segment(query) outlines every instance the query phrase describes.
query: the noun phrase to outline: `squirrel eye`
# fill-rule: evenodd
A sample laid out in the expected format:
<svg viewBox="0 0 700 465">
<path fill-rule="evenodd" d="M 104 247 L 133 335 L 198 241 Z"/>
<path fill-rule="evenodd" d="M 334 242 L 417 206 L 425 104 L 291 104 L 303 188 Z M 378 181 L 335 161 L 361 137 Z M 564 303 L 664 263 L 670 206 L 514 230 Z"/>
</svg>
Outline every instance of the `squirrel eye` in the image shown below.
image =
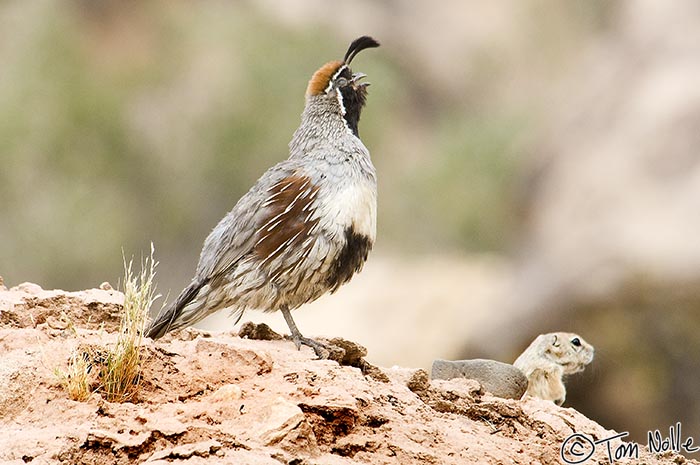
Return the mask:
<svg viewBox="0 0 700 465">
<path fill-rule="evenodd" d="M 572 345 L 577 346 L 575 347 L 579 347 L 581 346 L 581 342 L 579 338 L 573 338 L 571 341 Z"/>
<path fill-rule="evenodd" d="M 336 87 L 341 88 L 339 87 L 344 87 L 348 85 L 348 80 L 345 78 L 341 77 L 336 80 Z"/>
</svg>

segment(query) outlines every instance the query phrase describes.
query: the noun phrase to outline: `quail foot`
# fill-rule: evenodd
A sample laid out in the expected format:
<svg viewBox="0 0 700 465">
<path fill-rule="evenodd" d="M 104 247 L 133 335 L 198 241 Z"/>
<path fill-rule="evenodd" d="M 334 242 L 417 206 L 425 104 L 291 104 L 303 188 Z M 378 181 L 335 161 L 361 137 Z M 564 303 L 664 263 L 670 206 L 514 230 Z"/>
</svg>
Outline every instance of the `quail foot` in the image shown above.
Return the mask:
<svg viewBox="0 0 700 465">
<path fill-rule="evenodd" d="M 364 35 L 351 43 L 343 60 L 328 62 L 314 73 L 307 86 L 305 106 L 300 123 L 289 144 L 289 157 L 266 171 L 254 185 L 216 226 L 205 240 L 194 277 L 189 285 L 155 318 L 146 331 L 146 336 L 156 339 L 171 331 L 191 325 L 217 311 L 228 309 L 237 323 L 245 310 L 281 311 L 289 327 L 292 339 L 298 348 L 303 344 L 311 347 L 320 358 L 326 355 L 323 344 L 302 335 L 293 320 L 291 311 L 327 293 L 332 293 L 362 269 L 376 237 L 376 174 L 367 149 L 359 137 L 358 123 L 366 100 L 368 83 L 363 81 L 364 73 L 353 73 L 349 65 L 361 50 L 380 46 L 375 39 Z"/>
</svg>

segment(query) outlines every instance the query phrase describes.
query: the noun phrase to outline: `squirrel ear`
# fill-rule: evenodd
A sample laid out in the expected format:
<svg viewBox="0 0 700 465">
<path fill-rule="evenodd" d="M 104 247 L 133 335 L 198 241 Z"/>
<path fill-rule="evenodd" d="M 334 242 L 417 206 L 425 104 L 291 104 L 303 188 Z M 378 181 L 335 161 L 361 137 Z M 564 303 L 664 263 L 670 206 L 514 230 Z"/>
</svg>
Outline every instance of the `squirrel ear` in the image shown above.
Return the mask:
<svg viewBox="0 0 700 465">
<path fill-rule="evenodd" d="M 560 344 L 558 340 L 558 337 L 555 333 L 554 338 L 554 340 L 552 344 L 553 346 L 558 347 L 559 347 Z"/>
</svg>

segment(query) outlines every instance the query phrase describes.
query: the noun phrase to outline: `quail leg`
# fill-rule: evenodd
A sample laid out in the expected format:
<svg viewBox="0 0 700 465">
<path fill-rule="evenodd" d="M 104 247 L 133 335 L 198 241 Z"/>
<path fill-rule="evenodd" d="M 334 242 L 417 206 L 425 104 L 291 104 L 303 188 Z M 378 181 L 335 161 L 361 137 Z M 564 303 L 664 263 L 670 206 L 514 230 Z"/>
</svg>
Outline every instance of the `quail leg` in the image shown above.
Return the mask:
<svg viewBox="0 0 700 465">
<path fill-rule="evenodd" d="M 281 311 L 290 330 L 292 340 L 300 351 L 301 345 L 305 345 L 313 349 L 316 355 L 320 359 L 328 359 L 330 354 L 331 350 L 327 345 L 310 338 L 305 337 L 301 334 L 292 317 L 290 310 L 286 307 L 281 307 Z"/>
</svg>

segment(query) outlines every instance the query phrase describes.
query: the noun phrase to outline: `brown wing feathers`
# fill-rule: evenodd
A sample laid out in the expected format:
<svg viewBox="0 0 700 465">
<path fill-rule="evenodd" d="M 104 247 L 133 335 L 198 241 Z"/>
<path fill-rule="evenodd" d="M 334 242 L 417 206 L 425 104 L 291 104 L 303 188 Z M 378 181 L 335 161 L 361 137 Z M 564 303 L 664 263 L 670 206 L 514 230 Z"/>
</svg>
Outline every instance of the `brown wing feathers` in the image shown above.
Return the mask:
<svg viewBox="0 0 700 465">
<path fill-rule="evenodd" d="M 307 240 L 311 231 L 318 224 L 318 219 L 311 219 L 313 213 L 312 204 L 318 192 L 318 187 L 312 184 L 311 180 L 305 176 L 292 175 L 282 179 L 268 189 L 269 195 L 261 207 L 268 210 L 261 225 L 255 233 L 256 239 L 252 252 L 256 257 L 261 268 L 268 266 L 286 250 L 303 250 L 298 258 L 300 260 L 307 257 L 313 244 L 313 240 Z M 195 299 L 199 290 L 210 280 L 208 278 L 200 282 L 192 283 L 181 294 L 176 301 L 153 322 L 146 335 L 150 337 L 157 338 L 169 331 L 174 322 L 179 319 L 185 306 Z M 268 271 L 268 275 L 273 279 L 279 274 L 299 263 L 294 263 Z M 214 277 L 219 279 L 221 271 Z"/>
<path fill-rule="evenodd" d="M 269 197 L 261 206 L 270 210 L 256 234 L 258 239 L 253 248 L 253 252 L 260 261 L 260 267 L 264 267 L 275 259 L 289 247 L 298 248 L 304 244 L 310 244 L 310 241 L 305 241 L 318 222 L 318 219 L 312 219 L 312 204 L 318 192 L 318 187 L 314 185 L 308 177 L 304 176 L 293 175 L 283 178 L 268 189 Z"/>
</svg>

